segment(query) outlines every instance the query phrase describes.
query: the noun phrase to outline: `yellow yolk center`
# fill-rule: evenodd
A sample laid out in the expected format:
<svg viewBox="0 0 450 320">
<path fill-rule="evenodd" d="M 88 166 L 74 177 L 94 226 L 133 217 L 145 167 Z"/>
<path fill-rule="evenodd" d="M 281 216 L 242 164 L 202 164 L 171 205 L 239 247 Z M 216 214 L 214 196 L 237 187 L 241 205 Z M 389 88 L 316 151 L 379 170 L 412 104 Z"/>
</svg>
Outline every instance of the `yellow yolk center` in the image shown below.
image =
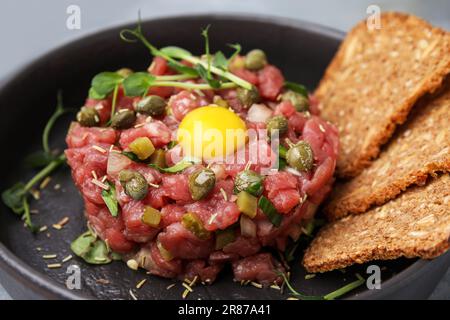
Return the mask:
<svg viewBox="0 0 450 320">
<path fill-rule="evenodd" d="M 185 116 L 180 124 L 177 134 L 177 139 L 183 150 L 184 155 L 206 160 L 225 157 L 245 145 L 246 141 L 246 127 L 245 123 L 238 115 L 226 108 L 212 105 L 194 109 Z"/>
</svg>

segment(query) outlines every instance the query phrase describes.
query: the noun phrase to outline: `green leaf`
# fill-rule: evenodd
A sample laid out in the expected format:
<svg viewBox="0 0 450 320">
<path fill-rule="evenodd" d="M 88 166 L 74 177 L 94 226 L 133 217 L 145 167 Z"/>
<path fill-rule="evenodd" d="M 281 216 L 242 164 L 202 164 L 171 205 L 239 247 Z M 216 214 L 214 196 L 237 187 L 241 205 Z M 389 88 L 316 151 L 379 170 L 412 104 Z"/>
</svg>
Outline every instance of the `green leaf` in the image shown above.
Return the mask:
<svg viewBox="0 0 450 320">
<path fill-rule="evenodd" d="M 101 95 L 95 91 L 95 90 L 92 86 L 89 90 L 89 98 L 97 100 L 101 100 L 106 98 L 106 95 Z"/>
<path fill-rule="evenodd" d="M 184 59 L 187 57 L 192 56 L 192 54 L 188 51 L 182 48 L 175 46 L 166 46 L 168 47 L 164 47 L 159 50 L 160 52 L 169 56 L 173 58 L 180 59 Z"/>
<path fill-rule="evenodd" d="M 271 223 L 277 227 L 279 227 L 281 223 L 282 219 L 282 215 L 280 215 L 269 199 L 268 200 L 265 196 L 261 196 L 258 202 L 258 206 L 268 218 Z"/>
<path fill-rule="evenodd" d="M 122 258 L 122 255 L 116 252 L 111 252 L 110 255 L 111 259 L 115 261 L 118 261 L 122 260 L 123 256 Z"/>
<path fill-rule="evenodd" d="M 308 91 L 305 86 L 293 82 L 285 81 L 284 86 L 284 88 L 291 90 L 300 94 L 307 98 L 308 98 Z"/>
<path fill-rule="evenodd" d="M 100 96 L 105 96 L 112 92 L 114 90 L 115 86 L 119 84 L 123 81 L 123 77 L 117 73 L 115 72 L 102 72 L 98 74 L 92 79 L 91 86 L 92 89 Z"/>
<path fill-rule="evenodd" d="M 130 75 L 123 81 L 123 85 L 125 93 L 125 95 L 130 96 L 142 96 L 147 93 L 148 89 L 155 80 L 155 76 L 152 75 L 146 72 L 137 72 Z"/>
<path fill-rule="evenodd" d="M 189 161 L 181 161 L 171 167 L 165 168 L 163 168 L 157 165 L 153 164 L 148 164 L 148 166 L 152 167 L 160 171 L 160 172 L 169 173 L 175 173 L 180 172 L 189 167 L 193 165 L 193 162 Z"/>
<path fill-rule="evenodd" d="M 223 70 L 226 71 L 228 67 L 228 60 L 225 56 L 221 51 L 218 51 L 214 56 L 212 64 L 214 66 Z"/>
<path fill-rule="evenodd" d="M 25 190 L 25 186 L 23 183 L 19 182 L 14 185 L 10 188 L 2 192 L 2 200 L 6 206 L 8 206 L 14 213 L 19 214 L 23 213 L 25 209 L 23 203 L 23 201 L 26 196 L 27 191 Z"/>
<path fill-rule="evenodd" d="M 76 255 L 81 257 L 85 255 L 90 249 L 92 244 L 96 241 L 96 238 L 89 230 L 81 235 L 75 240 L 71 243 L 71 249 Z"/>
<path fill-rule="evenodd" d="M 110 253 L 107 246 L 105 242 L 94 235 L 91 231 L 87 231 L 81 235 L 71 243 L 71 250 L 78 256 L 84 259 L 87 263 L 94 264 L 106 264 L 111 262 L 112 260 L 109 255 Z"/>
<path fill-rule="evenodd" d="M 87 262 L 91 264 L 106 264 L 111 262 L 112 260 L 109 256 L 108 248 L 107 247 L 105 242 L 99 239 L 97 239 L 92 245 L 89 251 L 82 258 Z"/>
<path fill-rule="evenodd" d="M 46 152 L 42 150 L 39 150 L 29 155 L 25 158 L 24 163 L 27 167 L 32 168 L 38 168 L 46 166 L 57 158 L 56 156 Z"/>
<path fill-rule="evenodd" d="M 217 89 L 221 87 L 221 82 L 218 80 L 213 78 L 208 72 L 201 64 L 197 64 L 196 66 L 195 64 L 195 69 L 203 80 L 209 84 L 212 88 Z"/>
<path fill-rule="evenodd" d="M 116 197 L 116 190 L 114 184 L 107 182 L 108 186 L 109 184 L 109 189 L 107 190 L 103 189 L 102 192 L 101 196 L 113 217 L 117 217 L 117 216 L 119 212 L 119 206 L 118 201 Z"/>
</svg>

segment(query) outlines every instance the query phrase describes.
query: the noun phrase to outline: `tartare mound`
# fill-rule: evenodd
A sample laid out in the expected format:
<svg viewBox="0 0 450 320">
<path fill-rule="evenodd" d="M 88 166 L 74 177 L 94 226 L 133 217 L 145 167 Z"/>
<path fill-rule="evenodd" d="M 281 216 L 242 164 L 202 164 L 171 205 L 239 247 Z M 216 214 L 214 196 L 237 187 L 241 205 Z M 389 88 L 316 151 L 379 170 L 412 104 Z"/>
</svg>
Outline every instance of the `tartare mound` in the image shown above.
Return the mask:
<svg viewBox="0 0 450 320">
<path fill-rule="evenodd" d="M 289 99 L 279 98 L 287 91 L 282 73 L 277 67 L 267 64 L 257 70 L 250 70 L 240 63 L 234 63 L 231 72 L 254 85 L 260 96 L 260 102 L 246 106 L 239 97 L 239 88 L 193 91 L 170 87 L 152 87 L 147 94 L 161 97 L 167 105 L 165 113 L 151 117 L 138 111 L 137 107 L 144 97 L 129 97 L 120 86 L 114 101 L 115 112 L 120 113 L 129 110 L 135 112 L 134 122 L 125 128 L 110 126 L 113 97 L 111 93 L 104 99 L 87 98 L 84 107 L 96 109 L 98 124 L 86 126 L 78 122 L 72 123 L 66 138 L 68 148 L 65 152 L 72 171 L 73 179 L 85 202 L 85 214 L 90 226 L 112 251 L 122 254 L 125 260 L 133 259 L 152 274 L 167 278 L 190 279 L 196 277 L 204 283 L 212 283 L 225 265 L 231 264 L 236 281 L 248 280 L 267 285 L 282 281 L 278 272 L 285 272 L 285 267 L 270 254 L 275 250 L 285 251 L 287 247 L 298 239 L 314 216 L 315 210 L 331 189 L 339 144 L 336 128 L 319 117 L 317 103 L 312 96 L 307 97 L 308 108 L 300 112 Z M 254 161 L 248 145 L 245 146 L 247 163 L 198 162 L 175 172 L 165 172 L 160 166 L 170 167 L 180 162 L 176 160 L 183 152 L 180 145 L 172 146 L 177 139 L 177 127 L 189 112 L 203 106 L 219 104 L 225 104 L 245 122 L 246 127 L 264 129 L 268 118 L 278 116 L 287 119 L 287 130 L 282 132 L 279 143 L 286 148 L 306 141 L 313 155 L 312 166 L 303 172 L 288 166 L 264 176 L 261 163 Z M 236 189 L 236 177 L 246 169 L 264 177 L 260 193 L 251 197 L 268 199 L 281 219 L 277 225 L 259 205 L 255 215 L 244 213 L 239 204 L 239 193 Z M 215 182 L 199 200 L 195 200 L 190 184 L 194 174 L 207 169 L 215 173 Z M 132 156 L 133 144 L 140 138 L 148 138 L 160 157 L 158 166 Z M 148 183 L 144 193 L 135 194 L 124 187 L 124 179 L 131 179 L 136 172 Z M 155 75 L 171 75 L 175 73 L 162 58 L 156 57 L 149 72 Z M 118 215 L 112 215 L 101 194 L 105 190 L 114 190 L 119 207 Z M 270 157 L 279 157 L 267 142 L 258 141 Z M 200 79 L 186 81 L 202 83 Z M 234 61 L 245 58 L 237 56 Z"/>
</svg>

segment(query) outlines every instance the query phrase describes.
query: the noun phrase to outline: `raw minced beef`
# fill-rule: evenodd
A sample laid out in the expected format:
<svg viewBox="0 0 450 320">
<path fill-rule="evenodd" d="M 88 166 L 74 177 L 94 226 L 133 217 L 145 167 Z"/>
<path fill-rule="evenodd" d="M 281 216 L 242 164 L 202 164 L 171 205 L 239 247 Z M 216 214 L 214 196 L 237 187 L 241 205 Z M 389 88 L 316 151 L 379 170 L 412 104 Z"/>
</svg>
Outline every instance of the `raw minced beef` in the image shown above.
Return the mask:
<svg viewBox="0 0 450 320">
<path fill-rule="evenodd" d="M 248 128 L 265 128 L 265 122 L 250 122 L 247 118 L 247 110 L 240 102 L 234 89 L 221 90 L 216 92 L 208 91 L 203 94 L 165 87 L 151 88 L 150 92 L 166 99 L 171 110 L 167 115 L 150 119 L 139 115 L 135 123 L 140 125 L 123 130 L 117 130 L 104 126 L 110 117 L 112 97 L 102 100 L 87 99 L 85 106 L 98 110 L 101 127 L 84 127 L 77 123 L 71 125 L 66 139 L 68 147 L 65 151 L 75 184 L 81 193 L 85 204 L 85 214 L 90 225 L 112 250 L 144 262 L 140 266 L 159 276 L 184 279 L 198 276 L 202 282 L 213 282 L 225 264 L 230 263 L 236 280 L 251 280 L 266 284 L 280 281 L 277 271 L 284 271 L 283 266 L 267 251 L 267 247 L 284 250 L 292 238 L 297 239 L 303 224 L 312 218 L 314 211 L 331 189 L 339 142 L 336 128 L 319 117 L 315 97 L 309 97 L 310 113 L 298 112 L 290 102 L 277 100 L 283 89 L 284 78 L 280 70 L 271 64 L 258 71 L 251 71 L 241 68 L 230 70 L 235 74 L 255 85 L 259 91 L 267 114 L 286 116 L 288 120 L 288 130 L 286 136 L 293 143 L 303 140 L 309 143 L 314 153 L 314 168 L 309 172 L 280 171 L 266 176 L 263 185 L 263 195 L 269 199 L 283 218 L 280 227 L 274 226 L 260 209 L 251 221 L 256 229 L 255 237 L 242 236 L 239 229 L 240 213 L 233 190 L 235 176 L 245 168 L 245 164 L 215 164 L 211 166 L 216 175 L 216 185 L 205 199 L 193 202 L 189 188 L 189 174 L 205 165 L 195 165 L 179 173 L 163 173 L 142 163 L 137 163 L 122 155 L 120 151 L 128 151 L 130 143 L 139 137 L 148 137 L 156 148 L 166 148 L 166 163 L 171 166 L 182 151 L 179 146 L 168 150 L 167 145 L 175 138 L 178 124 L 189 111 L 212 103 L 214 95 L 219 95 L 226 100 L 234 111 L 245 120 Z M 125 169 L 132 169 L 142 174 L 149 184 L 149 191 L 143 200 L 135 200 L 126 194 L 118 179 L 119 172 Z M 102 198 L 102 187 L 92 182 L 94 175 L 100 181 L 108 181 L 115 186 L 120 212 L 116 218 L 111 215 Z M 181 222 L 183 215 L 188 212 L 194 212 L 212 235 L 209 239 L 201 239 L 185 228 Z M 214 231 L 233 228 L 236 238 L 221 249 L 216 249 Z M 146 205 L 161 211 L 161 220 L 158 227 L 152 227 L 142 222 L 142 215 Z M 173 74 L 165 60 L 157 57 L 149 70 L 154 75 Z M 132 109 L 139 98 L 126 97 L 121 89 L 118 94 L 116 109 Z M 257 161 L 251 161 L 251 169 L 257 172 L 262 168 Z M 172 256 L 168 260 L 160 250 L 161 245 Z M 265 146 L 269 157 L 273 156 L 269 146 Z M 253 160 L 247 149 L 247 160 Z"/>
</svg>

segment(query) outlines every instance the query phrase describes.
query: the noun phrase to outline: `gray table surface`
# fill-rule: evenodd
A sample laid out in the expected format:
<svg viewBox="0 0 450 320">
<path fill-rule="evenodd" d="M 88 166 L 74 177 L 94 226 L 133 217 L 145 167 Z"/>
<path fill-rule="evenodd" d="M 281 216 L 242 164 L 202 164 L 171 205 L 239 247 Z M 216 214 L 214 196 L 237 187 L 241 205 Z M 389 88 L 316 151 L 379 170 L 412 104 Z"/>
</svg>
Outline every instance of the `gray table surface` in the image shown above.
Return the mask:
<svg viewBox="0 0 450 320">
<path fill-rule="evenodd" d="M 382 11 L 399 11 L 408 12 L 421 16 L 434 24 L 450 30 L 450 1 L 446 0 L 348 0 L 344 1 L 328 0 L 303 1 L 297 0 L 153 0 L 149 1 L 139 0 L 132 1 L 114 0 L 46 0 L 36 1 L 14 0 L 2 0 L 0 4 L 0 36 L 2 40 L 2 47 L 0 63 L 0 77 L 5 76 L 27 61 L 51 49 L 95 31 L 124 23 L 136 21 L 137 13 L 139 9 L 143 18 L 148 18 L 193 13 L 254 13 L 279 16 L 310 21 L 346 31 L 358 21 L 365 18 L 367 7 L 372 4 L 378 5 Z M 69 30 L 66 26 L 67 15 L 66 10 L 72 4 L 79 5 L 81 12 L 81 30 Z M 449 270 L 430 298 L 435 299 L 450 299 L 450 272 Z M 11 299 L 7 293 L 0 284 L 0 299 Z"/>
</svg>

